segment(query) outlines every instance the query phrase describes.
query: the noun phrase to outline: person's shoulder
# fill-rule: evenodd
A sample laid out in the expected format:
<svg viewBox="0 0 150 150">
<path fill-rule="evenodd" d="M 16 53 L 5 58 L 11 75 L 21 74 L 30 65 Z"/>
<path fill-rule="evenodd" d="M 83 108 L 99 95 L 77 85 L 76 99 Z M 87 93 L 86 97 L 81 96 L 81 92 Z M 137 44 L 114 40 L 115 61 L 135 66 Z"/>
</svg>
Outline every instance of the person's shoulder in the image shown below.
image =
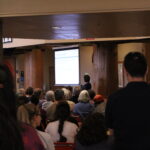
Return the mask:
<svg viewBox="0 0 150 150">
<path fill-rule="evenodd" d="M 109 95 L 108 100 L 116 99 L 118 97 L 123 95 L 125 91 L 126 87 L 124 88 L 118 89 L 118 90 Z"/>
<path fill-rule="evenodd" d="M 41 131 L 37 130 L 38 134 L 46 139 L 51 139 L 51 137 L 48 133 Z"/>
<path fill-rule="evenodd" d="M 65 121 L 65 125 L 69 127 L 70 126 L 72 128 L 78 128 L 77 124 L 73 123 L 75 122 Z"/>
</svg>

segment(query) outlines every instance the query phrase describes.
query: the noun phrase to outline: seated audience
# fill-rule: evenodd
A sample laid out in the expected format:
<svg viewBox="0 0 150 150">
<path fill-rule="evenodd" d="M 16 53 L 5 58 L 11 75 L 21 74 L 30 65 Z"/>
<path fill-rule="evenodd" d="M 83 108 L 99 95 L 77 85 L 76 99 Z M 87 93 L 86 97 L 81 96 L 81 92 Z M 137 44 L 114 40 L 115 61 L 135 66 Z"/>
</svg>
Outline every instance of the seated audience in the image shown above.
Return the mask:
<svg viewBox="0 0 150 150">
<path fill-rule="evenodd" d="M 17 106 L 18 107 L 24 104 L 28 103 L 28 98 L 25 96 L 17 96 L 16 99 L 17 104 L 16 102 Z"/>
<path fill-rule="evenodd" d="M 87 90 L 85 90 L 81 91 L 81 92 L 78 99 L 79 102 L 76 104 L 75 104 L 74 108 L 73 113 L 82 117 L 83 118 L 85 118 L 88 114 L 92 112 L 94 108 L 94 105 L 89 103 L 90 99 L 90 98 L 89 94 Z"/>
<path fill-rule="evenodd" d="M 71 99 L 75 104 L 78 103 L 78 98 L 81 91 L 81 88 L 79 86 L 75 86 L 73 90 L 73 94 Z"/>
<path fill-rule="evenodd" d="M 55 99 L 54 92 L 55 91 L 50 90 L 46 92 L 45 98 L 47 101 L 42 104 L 42 109 L 46 111 L 53 103 Z"/>
<path fill-rule="evenodd" d="M 96 113 L 89 115 L 84 121 L 78 133 L 77 132 L 76 141 L 76 145 L 75 149 L 78 150 L 111 150 L 112 144 L 112 139 L 110 138 L 108 138 L 107 132 L 107 128 L 105 126 L 104 120 L 104 116 L 99 113 Z"/>
<path fill-rule="evenodd" d="M 33 95 L 33 91 L 34 91 L 32 87 L 28 87 L 25 92 L 26 96 L 28 99 L 28 101 L 30 101 L 30 97 Z"/>
<path fill-rule="evenodd" d="M 46 112 L 48 122 L 49 121 L 53 121 L 54 120 L 54 116 L 56 108 L 57 103 L 61 102 L 59 101 L 64 101 L 64 91 L 60 89 L 57 89 L 55 92 L 55 100 L 53 104 L 49 107 L 48 108 Z"/>
<path fill-rule="evenodd" d="M 19 119 L 20 121 L 29 125 L 35 129 L 40 125 L 41 121 L 40 110 L 38 106 L 32 103 L 28 104 L 30 103 L 23 105 L 22 106 L 22 110 L 21 108 L 18 112 L 18 116 L 20 116 Z M 35 131 L 37 131 L 37 135 L 38 135 L 45 149 L 46 150 L 54 150 L 54 145 L 50 136 L 50 135 L 47 134 L 47 133 L 37 130 Z M 21 115 L 19 113 L 24 114 L 24 117 L 23 115 L 21 119 Z"/>
<path fill-rule="evenodd" d="M 90 89 L 89 91 L 88 89 L 88 91 L 90 98 L 90 103 L 93 104 L 94 104 L 94 98 L 96 94 L 95 91 Z"/>
<path fill-rule="evenodd" d="M 16 102 L 13 83 L 13 78 L 8 68 L 4 65 L 1 65 L 0 63 L 0 122 L 1 120 L 0 127 L 0 150 L 34 150 L 32 149 L 41 150 L 45 150 L 42 143 L 41 142 L 34 129 L 31 127 L 21 123 L 18 123 L 16 113 Z"/>
<path fill-rule="evenodd" d="M 64 92 L 64 100 L 66 100 L 70 107 L 70 110 L 73 111 L 75 103 L 72 101 L 71 100 L 71 94 L 70 90 L 66 89 L 67 88 L 62 88 L 62 89 Z"/>
<path fill-rule="evenodd" d="M 93 112 L 93 113 L 97 112 L 102 114 L 105 115 L 105 111 L 106 103 L 105 98 L 101 95 L 99 94 L 94 97 L 94 102 L 95 108 Z"/>
<path fill-rule="evenodd" d="M 50 122 L 47 126 L 45 130 L 48 134 L 50 134 L 53 140 L 53 142 L 69 142 L 73 143 L 74 141 L 74 139 L 77 133 L 78 128 L 77 123 L 73 118 L 71 118 L 70 108 L 68 103 L 64 101 L 57 103 L 55 114 L 55 118 L 54 121 Z"/>
</svg>

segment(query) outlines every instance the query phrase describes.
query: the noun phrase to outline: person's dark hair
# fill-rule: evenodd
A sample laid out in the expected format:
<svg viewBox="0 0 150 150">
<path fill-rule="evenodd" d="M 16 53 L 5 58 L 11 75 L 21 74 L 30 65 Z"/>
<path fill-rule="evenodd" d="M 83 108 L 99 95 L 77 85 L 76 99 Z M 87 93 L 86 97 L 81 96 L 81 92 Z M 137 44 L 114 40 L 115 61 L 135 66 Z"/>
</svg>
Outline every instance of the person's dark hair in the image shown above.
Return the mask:
<svg viewBox="0 0 150 150">
<path fill-rule="evenodd" d="M 35 104 L 36 105 L 40 104 L 39 103 L 39 96 L 37 95 L 32 95 L 30 99 L 31 103 Z"/>
<path fill-rule="evenodd" d="M 67 86 L 66 89 L 68 89 L 72 94 L 73 91 L 73 87 L 71 86 Z"/>
<path fill-rule="evenodd" d="M 60 89 L 57 89 L 55 92 L 55 100 L 59 101 L 60 100 L 64 100 L 64 91 Z"/>
<path fill-rule="evenodd" d="M 55 115 L 55 119 L 60 121 L 59 122 L 58 132 L 60 135 L 59 143 L 60 142 L 66 142 L 67 139 L 63 136 L 62 135 L 62 134 L 64 123 L 70 116 L 70 112 L 71 114 L 70 109 L 70 108 L 68 103 L 64 101 L 60 102 L 59 102 L 56 107 Z"/>
<path fill-rule="evenodd" d="M 42 89 L 38 88 L 35 88 L 33 94 L 34 95 L 38 97 L 40 98 L 38 99 L 40 99 L 43 93 Z"/>
<path fill-rule="evenodd" d="M 14 90 L 13 82 L 13 78 L 7 66 L 3 65 L 0 64 L 0 136 L 0 150 L 23 150 L 23 143 L 21 135 L 20 130 L 17 119 L 16 114 L 16 98 L 15 94 L 13 90 Z"/>
<path fill-rule="evenodd" d="M 133 77 L 144 77 L 145 74 L 147 70 L 147 62 L 144 55 L 142 53 L 138 52 L 132 52 L 128 53 L 125 57 L 124 62 L 124 66 L 128 73 Z"/>
<path fill-rule="evenodd" d="M 32 95 L 34 90 L 33 89 L 32 87 L 29 87 L 27 88 L 25 93 L 28 95 Z"/>
<path fill-rule="evenodd" d="M 90 114 L 84 121 L 81 127 L 81 128 L 77 134 L 77 136 L 76 137 L 78 142 L 82 145 L 87 145 L 85 146 L 99 143 L 102 141 L 107 139 L 108 138 L 107 133 L 107 128 L 105 126 L 104 120 L 104 116 L 102 114 L 98 113 L 93 113 L 95 114 Z"/>
<path fill-rule="evenodd" d="M 17 96 L 16 100 L 17 98 L 17 107 L 19 107 L 21 105 L 28 103 L 28 98 L 25 96 Z"/>
<path fill-rule="evenodd" d="M 95 99 L 94 98 L 96 94 L 94 90 L 88 90 L 89 95 L 91 99 Z"/>
<path fill-rule="evenodd" d="M 86 74 L 85 76 L 84 74 L 84 80 L 85 82 L 89 82 L 90 80 L 90 76 Z"/>
</svg>

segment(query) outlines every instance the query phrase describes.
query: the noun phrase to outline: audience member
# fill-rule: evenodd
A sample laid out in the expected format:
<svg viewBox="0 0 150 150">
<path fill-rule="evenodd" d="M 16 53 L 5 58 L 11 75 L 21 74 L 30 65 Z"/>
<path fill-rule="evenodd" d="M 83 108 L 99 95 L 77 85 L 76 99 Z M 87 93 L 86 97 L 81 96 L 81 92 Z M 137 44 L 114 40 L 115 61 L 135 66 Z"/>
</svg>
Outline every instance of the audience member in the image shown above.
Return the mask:
<svg viewBox="0 0 150 150">
<path fill-rule="evenodd" d="M 90 115 L 89 115 L 84 121 L 78 133 L 77 132 L 76 142 L 75 146 L 76 145 L 75 149 L 78 150 L 111 150 L 112 142 L 111 138 L 108 138 L 107 132 L 107 128 L 106 128 L 104 120 L 104 116 L 99 113 L 95 113 Z"/>
<path fill-rule="evenodd" d="M 75 86 L 73 90 L 73 94 L 71 99 L 75 104 L 78 103 L 78 98 L 81 91 L 81 88 L 79 86 Z"/>
<path fill-rule="evenodd" d="M 64 88 L 61 89 L 64 91 L 64 100 L 66 100 L 70 107 L 70 110 L 73 111 L 75 103 L 72 101 L 71 100 L 71 93 L 68 89 Z"/>
<path fill-rule="evenodd" d="M 22 140 L 21 133 L 18 121 L 17 122 L 16 111 L 16 102 L 14 90 L 13 82 L 13 78 L 7 66 L 0 64 L 0 150 L 22 150 L 24 149 L 24 145 Z"/>
<path fill-rule="evenodd" d="M 47 101 L 42 104 L 42 109 L 46 111 L 53 103 L 55 99 L 54 92 L 55 91 L 50 90 L 46 92 L 46 96 L 45 97 Z"/>
<path fill-rule="evenodd" d="M 33 91 L 34 91 L 32 87 L 28 87 L 25 92 L 26 96 L 28 99 L 29 102 L 30 100 L 31 95 L 32 97 Z"/>
<path fill-rule="evenodd" d="M 87 74 L 84 75 L 84 80 L 85 84 L 82 86 L 82 90 L 89 90 L 93 87 L 92 86 L 90 82 L 90 76 Z"/>
<path fill-rule="evenodd" d="M 20 116 L 19 119 L 20 121 L 29 125 L 35 129 L 39 126 L 40 126 L 41 121 L 40 110 L 38 106 L 34 104 L 30 103 L 31 104 L 27 103 L 29 104 L 22 105 L 22 110 L 21 108 L 18 112 L 18 116 Z M 50 136 L 51 135 L 49 135 L 46 133 L 38 130 L 34 130 L 38 133 L 37 134 L 39 137 L 45 149 L 46 150 L 54 150 L 54 145 Z M 24 114 L 24 116 L 22 115 L 20 114 Z"/>
<path fill-rule="evenodd" d="M 95 107 L 93 113 L 97 112 L 102 114 L 105 115 L 105 111 L 106 103 L 105 99 L 102 95 L 98 94 L 94 97 L 94 103 Z"/>
<path fill-rule="evenodd" d="M 28 98 L 25 96 L 17 96 L 16 98 L 17 104 L 17 108 L 22 105 L 28 103 Z"/>
<path fill-rule="evenodd" d="M 53 121 L 54 120 L 54 116 L 56 108 L 57 103 L 61 101 L 64 101 L 64 91 L 60 89 L 57 89 L 55 92 L 55 100 L 53 104 L 48 108 L 46 112 L 48 122 L 49 121 Z"/>
<path fill-rule="evenodd" d="M 71 114 L 69 104 L 67 102 L 63 101 L 61 102 L 59 102 L 56 107 L 55 115 L 54 119 L 55 118 L 53 122 L 50 122 L 47 126 L 45 131 L 50 134 L 53 140 L 53 142 L 72 142 L 70 143 L 74 142 L 74 139 L 77 133 L 78 128 L 77 123 L 72 117 L 71 119 Z"/>
<path fill-rule="evenodd" d="M 150 86 L 144 81 L 147 70 L 147 63 L 145 58 L 144 55 L 138 52 L 131 52 L 126 55 L 126 56 L 123 63 L 125 72 L 129 83 L 123 88 L 120 90 L 109 96 L 108 101 L 106 108 L 106 123 L 108 127 L 114 131 L 115 140 L 114 149 L 117 150 L 146 150 L 150 149 L 150 141 L 149 143 L 150 135 L 150 116 L 149 118 L 150 110 L 149 108 L 150 104 Z"/>
<path fill-rule="evenodd" d="M 88 91 L 90 98 L 90 103 L 93 104 L 94 104 L 94 98 L 96 94 L 95 91 L 90 89 L 89 91 L 88 89 Z"/>
<path fill-rule="evenodd" d="M 90 98 L 89 94 L 87 90 L 85 90 L 81 91 L 81 92 L 78 99 L 79 102 L 76 104 L 75 104 L 74 108 L 73 113 L 82 117 L 83 118 L 85 118 L 88 114 L 92 112 L 94 108 L 94 105 L 89 103 L 90 99 Z"/>
</svg>

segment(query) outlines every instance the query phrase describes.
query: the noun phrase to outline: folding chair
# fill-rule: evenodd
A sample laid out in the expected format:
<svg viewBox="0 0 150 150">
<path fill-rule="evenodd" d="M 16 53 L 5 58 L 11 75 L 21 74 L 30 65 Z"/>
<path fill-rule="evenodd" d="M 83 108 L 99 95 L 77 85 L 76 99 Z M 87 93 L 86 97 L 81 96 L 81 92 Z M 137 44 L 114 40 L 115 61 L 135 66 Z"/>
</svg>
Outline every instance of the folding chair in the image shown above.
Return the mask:
<svg viewBox="0 0 150 150">
<path fill-rule="evenodd" d="M 58 142 L 56 142 L 55 144 L 54 142 L 55 148 L 55 150 L 75 150 L 75 146 L 74 143 Z"/>
</svg>

